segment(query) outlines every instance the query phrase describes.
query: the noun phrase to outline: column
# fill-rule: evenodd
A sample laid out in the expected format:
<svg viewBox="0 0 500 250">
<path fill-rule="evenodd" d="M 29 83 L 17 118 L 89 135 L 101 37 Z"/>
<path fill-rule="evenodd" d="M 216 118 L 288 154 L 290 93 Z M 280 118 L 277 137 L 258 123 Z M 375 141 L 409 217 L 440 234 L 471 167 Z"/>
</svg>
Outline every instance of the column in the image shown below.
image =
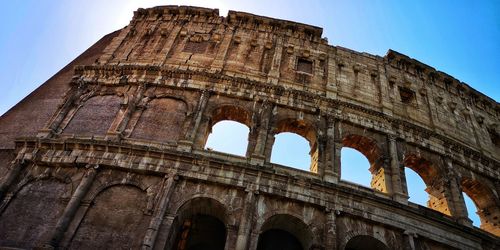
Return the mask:
<svg viewBox="0 0 500 250">
<path fill-rule="evenodd" d="M 235 32 L 227 32 L 226 30 L 226 33 L 223 38 L 219 47 L 219 49 L 215 58 L 211 65 L 210 69 L 214 71 L 217 70 L 223 70 L 227 52 L 229 49 L 230 44 L 231 46 L 231 41 L 233 37 L 234 33 Z M 231 29 L 228 27 L 226 27 L 226 29 Z"/>
<path fill-rule="evenodd" d="M 271 68 L 268 74 L 268 82 L 272 83 L 277 84 L 280 76 L 280 70 L 281 62 L 283 47 L 283 39 L 280 35 L 276 40 L 275 50 L 272 61 L 271 66 Z"/>
<path fill-rule="evenodd" d="M 339 177 L 339 171 L 336 172 L 335 169 L 336 166 L 340 166 L 340 148 L 337 155 L 336 149 L 335 138 L 336 138 L 335 133 L 336 120 L 332 118 L 329 118 L 328 121 L 326 135 L 326 144 L 324 148 L 325 150 L 324 155 L 325 153 L 324 171 L 323 180 L 327 182 L 334 183 L 338 183 Z M 336 155 L 338 158 L 338 164 L 336 161 Z"/>
<path fill-rule="evenodd" d="M 244 206 L 243 211 L 240 218 L 240 222 L 238 230 L 236 245 L 235 250 L 244 250 L 248 249 L 248 245 L 250 234 L 252 227 L 252 219 L 255 208 L 255 199 L 256 191 L 250 190 L 246 190 L 247 194 L 246 194 Z"/>
<path fill-rule="evenodd" d="M 403 248 L 406 250 L 415 250 L 415 246 L 414 239 L 415 237 L 416 239 L 417 235 L 415 232 L 409 230 L 405 230 L 407 231 L 404 231 L 404 236 Z"/>
<path fill-rule="evenodd" d="M 49 245 L 55 248 L 57 248 L 69 225 L 77 211 L 79 207 L 82 200 L 91 186 L 94 180 L 97 173 L 96 169 L 99 167 L 97 166 L 86 165 L 87 170 L 86 170 L 84 175 L 69 201 L 62 215 L 59 219 L 57 223 L 54 231 L 50 240 Z"/>
<path fill-rule="evenodd" d="M 460 186 L 458 177 L 454 170 L 452 160 L 447 155 L 444 159 L 445 166 L 447 170 L 448 180 L 449 185 L 447 185 L 449 189 L 448 192 L 450 197 L 448 198 L 450 199 L 449 203 L 451 215 L 460 223 L 464 225 L 472 227 L 472 221 L 468 218 L 468 214 L 467 210 Z"/>
<path fill-rule="evenodd" d="M 391 179 L 390 184 L 392 188 L 392 192 L 393 198 L 396 201 L 404 204 L 408 204 L 408 196 L 404 193 L 408 192 L 403 192 L 403 188 L 401 180 L 401 170 L 405 170 L 400 167 L 398 154 L 397 149 L 396 137 L 392 135 L 387 136 L 389 144 L 390 163 Z"/>
<path fill-rule="evenodd" d="M 16 160 L 13 164 L 12 169 L 10 170 L 5 178 L 1 184 L 0 182 L 0 201 L 2 201 L 9 188 L 12 184 L 19 176 L 22 171 L 27 164 L 22 160 Z"/>
<path fill-rule="evenodd" d="M 175 182 L 177 179 L 177 177 L 173 175 L 164 180 L 163 188 L 161 190 L 162 195 L 161 196 L 160 201 L 146 232 L 142 245 L 141 249 L 145 250 L 149 249 L 153 249 L 158 235 L 159 230 L 166 212 L 167 207 L 169 203 L 172 192 L 174 188 Z"/>
<path fill-rule="evenodd" d="M 327 207 L 326 212 L 325 235 L 325 249 L 334 250 L 338 249 L 337 248 L 336 229 L 336 219 L 335 210 L 332 209 Z"/>
<path fill-rule="evenodd" d="M 183 140 L 179 140 L 178 145 L 178 149 L 182 151 L 189 152 L 191 151 L 194 142 L 197 136 L 198 131 L 200 126 L 203 115 L 204 112 L 211 94 L 209 90 L 203 90 L 200 95 L 199 101 L 195 111 L 195 115 L 194 119 L 192 123 L 192 129 L 188 131 Z"/>
<path fill-rule="evenodd" d="M 259 127 L 255 129 L 257 129 L 255 146 L 252 154 L 251 155 L 251 164 L 259 165 L 263 165 L 266 159 L 265 153 L 267 141 L 268 141 L 269 127 L 272 114 L 273 105 L 266 102 L 261 105 L 261 117 L 259 117 L 260 123 Z"/>
</svg>

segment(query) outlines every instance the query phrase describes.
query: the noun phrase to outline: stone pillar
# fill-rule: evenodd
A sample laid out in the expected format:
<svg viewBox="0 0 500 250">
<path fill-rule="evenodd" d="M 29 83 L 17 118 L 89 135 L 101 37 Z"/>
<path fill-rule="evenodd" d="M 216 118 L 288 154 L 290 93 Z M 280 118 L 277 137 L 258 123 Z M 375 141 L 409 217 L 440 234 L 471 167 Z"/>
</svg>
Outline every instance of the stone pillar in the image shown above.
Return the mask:
<svg viewBox="0 0 500 250">
<path fill-rule="evenodd" d="M 415 250 L 415 247 L 414 238 L 418 237 L 416 233 L 412 231 L 407 230 L 405 231 L 404 232 L 404 237 L 403 235 L 404 240 L 403 245 L 404 250 Z"/>
<path fill-rule="evenodd" d="M 181 25 L 174 25 L 171 29 L 169 36 L 167 37 L 165 42 L 160 52 L 156 54 L 155 62 L 160 62 L 161 60 L 161 65 L 164 65 L 170 55 L 171 51 L 173 48 L 174 43 L 178 36 L 180 31 L 183 26 Z"/>
<path fill-rule="evenodd" d="M 337 248 L 336 227 L 336 219 L 335 210 L 331 209 L 332 208 L 327 208 L 326 211 L 325 233 L 325 241 L 324 246 L 325 244 L 325 249 L 334 250 L 338 249 Z"/>
<path fill-rule="evenodd" d="M 268 140 L 269 128 L 271 120 L 273 106 L 268 103 L 263 103 L 259 118 L 260 124 L 256 132 L 256 140 L 255 144 L 254 149 L 251 155 L 251 163 L 258 165 L 263 165 L 266 159 L 266 147 Z"/>
<path fill-rule="evenodd" d="M 119 123 L 116 128 L 117 133 L 123 133 L 127 126 L 132 116 L 132 115 L 137 108 L 137 106 L 142 98 L 145 90 L 144 85 L 139 85 L 138 89 L 135 92 L 130 98 L 127 104 L 126 110 L 125 111 L 120 122 Z"/>
<path fill-rule="evenodd" d="M 199 101 L 195 111 L 194 119 L 192 123 L 192 128 L 188 131 L 183 140 L 179 140 L 178 145 L 178 149 L 182 151 L 189 152 L 191 151 L 194 142 L 197 136 L 198 132 L 204 112 L 211 94 L 209 90 L 203 90 L 200 95 Z"/>
<path fill-rule="evenodd" d="M 235 249 L 238 250 L 247 250 L 249 241 L 250 234 L 252 227 L 252 219 L 255 208 L 255 197 L 258 193 L 252 190 L 246 190 L 247 194 L 246 195 L 243 210 L 243 214 L 242 212 L 238 230 L 237 239 Z"/>
<path fill-rule="evenodd" d="M 227 32 L 226 30 L 226 33 L 222 39 L 219 49 L 216 56 L 211 65 L 210 69 L 214 71 L 217 70 L 222 70 L 224 67 L 224 65 L 227 53 L 231 44 L 231 41 L 233 37 L 234 33 L 234 31 Z M 226 29 L 230 29 L 230 27 L 226 27 Z"/>
<path fill-rule="evenodd" d="M 391 179 L 390 183 L 392 191 L 393 200 L 404 204 L 408 204 L 408 195 L 403 190 L 403 186 L 401 180 L 402 176 L 401 171 L 404 171 L 404 166 L 402 170 L 399 160 L 397 149 L 396 137 L 392 135 L 388 135 L 387 139 L 388 139 L 389 152 L 390 156 L 390 165 Z"/>
<path fill-rule="evenodd" d="M 334 119 L 328 119 L 327 129 L 326 134 L 326 144 L 324 148 L 325 152 L 324 151 L 325 157 L 323 179 L 324 181 L 332 183 L 338 183 L 339 179 L 339 171 L 335 172 L 335 167 L 340 165 L 340 150 L 340 148 L 337 155 L 335 141 L 336 137 L 335 128 L 337 121 Z M 336 161 L 336 156 L 339 156 L 338 163 Z"/>
<path fill-rule="evenodd" d="M 164 216 L 165 216 L 166 210 L 169 203 L 170 199 L 177 177 L 173 175 L 167 178 L 164 182 L 163 187 L 161 190 L 162 194 L 160 198 L 161 199 L 155 212 L 151 220 L 145 235 L 142 245 L 141 249 L 146 250 L 153 248 Z"/>
<path fill-rule="evenodd" d="M 276 40 L 275 50 L 272 61 L 271 66 L 271 68 L 268 74 L 268 82 L 272 83 L 277 84 L 280 76 L 280 70 L 281 62 L 283 47 L 283 39 L 280 35 Z"/>
<path fill-rule="evenodd" d="M 472 221 L 468 218 L 468 214 L 463 195 L 459 184 L 460 182 L 459 178 L 454 170 L 452 161 L 449 157 L 445 157 L 444 162 L 446 166 L 448 178 L 447 183 L 448 183 L 447 187 L 449 188 L 448 192 L 450 197 L 448 203 L 450 207 L 450 211 L 452 216 L 460 223 L 467 226 L 472 227 Z"/>
<path fill-rule="evenodd" d="M 78 209 L 82 200 L 87 193 L 93 182 L 97 173 L 98 166 L 87 165 L 86 168 L 88 168 L 76 189 L 62 214 L 57 223 L 49 244 L 52 247 L 57 248 L 66 231 Z"/>
<path fill-rule="evenodd" d="M 175 244 L 173 242 L 169 242 L 169 240 L 171 241 L 175 241 L 175 239 L 171 238 L 173 233 L 172 225 L 174 224 L 175 219 L 175 215 L 171 214 L 167 214 L 162 220 L 161 230 L 162 231 L 157 234 L 157 238 L 154 247 L 155 245 L 154 249 L 167 249 L 167 247 L 172 247 L 167 245 L 168 243 L 173 244 Z"/>
<path fill-rule="evenodd" d="M 341 178 L 341 150 L 343 146 L 342 142 L 335 141 L 333 144 L 334 144 L 333 149 L 333 154 L 332 158 L 333 164 L 333 174 L 334 178 L 336 175 L 337 180 L 340 180 Z"/>
<path fill-rule="evenodd" d="M 2 201 L 6 194 L 9 188 L 13 183 L 19 176 L 27 164 L 22 160 L 15 160 L 13 164 L 12 168 L 8 173 L 7 175 L 0 184 L 0 201 Z"/>
<path fill-rule="evenodd" d="M 250 242 L 248 250 L 255 250 L 257 249 L 258 239 L 259 241 L 259 236 L 260 236 L 258 232 L 253 232 L 251 233 L 250 234 L 250 239 L 249 243 Z"/>
</svg>

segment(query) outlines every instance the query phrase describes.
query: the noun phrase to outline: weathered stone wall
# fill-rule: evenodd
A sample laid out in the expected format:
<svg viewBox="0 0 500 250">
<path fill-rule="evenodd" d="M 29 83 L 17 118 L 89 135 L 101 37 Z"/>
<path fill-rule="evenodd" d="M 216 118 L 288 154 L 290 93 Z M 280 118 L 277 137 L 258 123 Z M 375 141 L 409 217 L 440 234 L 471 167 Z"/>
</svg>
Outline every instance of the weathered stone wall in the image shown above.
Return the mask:
<svg viewBox="0 0 500 250">
<path fill-rule="evenodd" d="M 301 249 L 363 249 L 375 246 L 381 249 L 499 249 L 500 221 L 500 148 L 498 144 L 499 104 L 443 73 L 394 51 L 380 57 L 329 45 L 321 36 L 321 28 L 239 12 L 230 11 L 228 17 L 220 17 L 217 10 L 192 7 L 166 6 L 137 11 L 129 25 L 117 33 L 94 62 L 83 62 L 65 83 L 69 86 L 56 91 L 66 92 L 43 127 L 38 130 L 37 137 L 21 138 L 16 141 L 15 158 L 2 154 L 4 176 L 0 183 L 0 245 L 12 247 L 185 249 L 196 244 L 209 244 L 206 237 L 195 235 L 212 224 L 214 245 L 202 245 L 207 249 L 265 249 L 264 235 L 269 232 L 294 238 Z M 241 157 L 203 149 L 213 125 L 222 120 L 238 121 L 250 128 L 246 157 Z M 275 134 L 293 132 L 305 138 L 311 147 L 311 168 L 309 172 L 270 163 Z M 365 155 L 370 163 L 371 189 L 341 181 L 340 149 L 350 146 Z M 428 208 L 409 203 L 404 167 L 411 168 L 423 178 L 429 194 Z M 474 200 L 481 218 L 481 229 L 472 227 L 463 201 L 462 190 Z M 16 136 L 33 136 L 21 130 Z M 7 138 L 6 145 L 15 141 Z"/>
</svg>

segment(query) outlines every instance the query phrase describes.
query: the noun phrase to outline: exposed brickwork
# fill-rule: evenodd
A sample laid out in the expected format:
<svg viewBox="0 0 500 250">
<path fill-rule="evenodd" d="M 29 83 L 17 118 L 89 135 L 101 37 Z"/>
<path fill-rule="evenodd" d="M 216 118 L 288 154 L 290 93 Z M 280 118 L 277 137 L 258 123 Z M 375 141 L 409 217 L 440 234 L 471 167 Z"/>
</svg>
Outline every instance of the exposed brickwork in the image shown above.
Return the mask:
<svg viewBox="0 0 500 250">
<path fill-rule="evenodd" d="M 500 149 L 497 144 L 499 104 L 448 75 L 394 51 L 380 57 L 329 45 L 321 36 L 322 28 L 240 12 L 230 11 L 227 17 L 220 17 L 217 10 L 192 7 L 164 6 L 136 11 L 130 25 L 105 38 L 74 62 L 80 66 L 62 71 L 0 119 L 0 146 L 14 151 L 0 151 L 0 179 L 0 245 L 7 247 L 186 249 L 198 244 L 205 249 L 269 249 L 285 240 L 291 249 L 480 249 L 500 249 L 500 198 Z M 248 146 L 245 158 L 204 149 L 213 125 L 222 120 L 234 120 L 249 127 Z M 309 141 L 311 162 L 310 172 L 270 163 L 275 135 L 283 132 L 296 133 Z M 355 148 L 370 161 L 371 188 L 342 181 L 341 147 Z M 427 208 L 409 202 L 404 167 L 414 169 L 425 182 L 430 197 Z M 473 228 L 467 216 L 462 190 L 474 200 L 481 218 L 481 229 Z M 206 228 L 215 228 L 208 236 Z"/>
</svg>

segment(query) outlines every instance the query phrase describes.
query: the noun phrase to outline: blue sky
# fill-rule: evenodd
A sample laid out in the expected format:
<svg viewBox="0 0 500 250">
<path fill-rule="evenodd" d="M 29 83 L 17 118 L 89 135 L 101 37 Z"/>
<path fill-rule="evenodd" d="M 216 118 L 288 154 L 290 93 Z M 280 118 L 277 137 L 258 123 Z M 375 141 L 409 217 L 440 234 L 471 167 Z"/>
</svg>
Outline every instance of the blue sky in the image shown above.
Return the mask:
<svg viewBox="0 0 500 250">
<path fill-rule="evenodd" d="M 219 8 L 221 15 L 225 15 L 229 9 L 250 12 L 256 14 L 301 22 L 322 27 L 330 44 L 383 56 L 389 48 L 403 53 L 454 77 L 496 100 L 500 100 L 500 21 L 500 1 L 471 1 L 457 0 L 427 1 L 391 0 L 313 1 L 284 0 L 262 1 L 227 1 L 221 0 L 201 1 L 185 1 L 79 0 L 52 1 L 25 0 L 21 1 L 5 1 L 2 6 L 4 11 L 0 18 L 0 104 L 0 115 L 6 111 L 104 35 L 127 25 L 132 16 L 132 12 L 140 7 L 149 7 L 159 5 L 189 5 Z"/>
</svg>

